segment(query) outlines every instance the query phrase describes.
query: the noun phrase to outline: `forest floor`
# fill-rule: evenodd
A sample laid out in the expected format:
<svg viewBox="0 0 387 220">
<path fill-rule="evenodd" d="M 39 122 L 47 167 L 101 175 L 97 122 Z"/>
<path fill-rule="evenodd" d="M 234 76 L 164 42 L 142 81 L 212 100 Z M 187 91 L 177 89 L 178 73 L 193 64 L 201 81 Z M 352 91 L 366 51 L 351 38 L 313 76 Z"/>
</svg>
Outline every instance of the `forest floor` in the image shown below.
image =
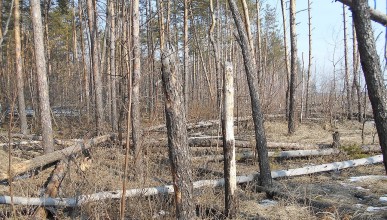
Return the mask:
<svg viewBox="0 0 387 220">
<path fill-rule="evenodd" d="M 384 166 L 377 164 L 301 176 L 276 179 L 275 185 L 286 197 L 269 197 L 264 193 L 255 191 L 254 183 L 240 185 L 237 192 L 238 200 L 238 212 L 237 219 L 387 219 L 387 180 L 367 179 L 363 181 L 352 181 L 351 177 L 374 175 L 385 175 Z M 116 142 L 108 142 L 89 149 L 93 161 L 85 166 L 82 154 L 70 159 L 67 173 L 61 185 L 58 197 L 64 198 L 90 194 L 103 191 L 121 190 L 122 186 L 124 155 L 125 149 Z M 311 144 L 332 144 L 332 131 L 339 131 L 341 135 L 341 142 L 343 146 L 355 149 L 362 144 L 361 136 L 363 124 L 353 121 L 338 122 L 333 129 L 328 123 L 306 121 L 298 126 L 295 135 L 287 135 L 287 124 L 283 121 L 266 121 L 265 125 L 268 142 Z M 136 180 L 130 161 L 130 170 L 126 189 L 171 185 L 171 179 L 167 148 L 163 146 L 149 146 L 144 151 L 144 179 Z M 131 198 L 127 198 L 127 219 L 174 219 L 173 195 L 158 195 L 154 196 Z M 101 201 L 89 203 L 77 208 L 66 208 L 50 209 L 58 219 L 118 219 L 120 202 L 116 199 L 107 199 Z M 271 158 L 271 170 L 281 170 L 368 157 L 376 154 L 366 154 L 353 151 L 347 151 L 337 155 L 284 159 Z M 205 188 L 195 189 L 195 202 L 200 219 L 222 219 L 224 195 L 222 188 Z M 44 185 L 54 167 L 50 167 L 27 178 L 19 178 L 13 181 L 12 188 L 14 196 L 38 197 L 42 194 Z M 222 179 L 223 162 L 193 161 L 194 181 L 206 179 Z M 32 158 L 43 153 L 38 143 L 33 146 L 14 146 L 12 152 L 12 158 L 14 163 Z M 237 175 L 246 175 L 258 172 L 258 163 L 254 160 L 245 160 L 237 162 Z M 240 124 L 236 131 L 236 140 L 254 141 L 251 122 Z M 366 122 L 364 129 L 364 144 L 377 144 L 377 135 L 373 124 Z M 203 148 L 198 147 L 192 148 L 192 156 L 215 155 L 221 153 L 221 147 L 212 146 Z M 219 135 L 218 126 L 214 127 L 190 130 L 189 136 L 205 135 L 214 136 Z M 31 206 L 16 206 L 17 219 L 30 219 L 35 207 Z M 83 138 L 86 131 L 57 131 L 59 138 Z M 0 172 L 7 172 L 8 162 L 7 146 L 0 149 Z M 166 132 L 144 132 L 144 139 L 166 139 Z M 0 219 L 10 217 L 11 205 L 0 205 Z M 0 186 L 0 195 L 10 195 L 9 184 L 3 183 Z M 2 142 L 6 142 L 6 129 L 3 129 Z M 65 146 L 56 146 L 58 151 Z M 204 173 L 202 167 L 209 171 Z"/>
</svg>

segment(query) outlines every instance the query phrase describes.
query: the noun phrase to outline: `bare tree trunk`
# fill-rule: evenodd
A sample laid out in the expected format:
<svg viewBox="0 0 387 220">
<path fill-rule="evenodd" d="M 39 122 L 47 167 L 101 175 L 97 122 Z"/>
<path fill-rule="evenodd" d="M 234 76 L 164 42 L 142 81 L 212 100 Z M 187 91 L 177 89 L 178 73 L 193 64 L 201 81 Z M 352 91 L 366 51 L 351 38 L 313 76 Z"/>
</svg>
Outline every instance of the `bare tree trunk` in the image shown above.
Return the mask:
<svg viewBox="0 0 387 220">
<path fill-rule="evenodd" d="M 290 91 L 289 96 L 290 94 L 289 103 L 289 114 L 288 129 L 288 133 L 291 134 L 295 132 L 295 128 L 296 104 L 296 100 L 295 95 L 296 97 L 297 73 L 298 70 L 297 65 L 297 47 L 296 24 L 296 0 L 290 0 L 290 23 L 291 57 L 291 61 L 290 84 Z"/>
<path fill-rule="evenodd" d="M 79 16 L 80 22 L 79 20 L 80 36 L 81 47 L 82 57 L 82 65 L 83 75 L 84 91 L 86 107 L 86 110 L 87 122 L 89 122 L 90 116 L 90 104 L 89 85 L 89 75 L 86 68 L 85 48 L 83 28 L 83 17 L 82 13 L 83 9 L 82 4 L 82 0 L 79 0 L 78 3 L 78 10 Z"/>
<path fill-rule="evenodd" d="M 96 12 L 96 4 L 95 0 L 87 0 L 88 21 L 91 40 L 91 49 L 92 67 L 94 80 L 95 94 L 95 103 L 96 109 L 95 113 L 96 119 L 96 127 L 97 133 L 101 133 L 103 125 L 104 117 L 103 105 L 102 92 L 102 82 L 100 73 L 99 68 L 99 52 L 98 45 L 99 43 L 98 38 L 98 34 L 97 17 L 95 16 Z"/>
<path fill-rule="evenodd" d="M 109 3 L 110 19 L 111 17 L 110 24 L 110 29 L 111 27 L 110 36 L 110 64 L 111 84 L 111 88 L 112 110 L 112 125 L 113 131 L 116 131 L 118 127 L 118 122 L 117 105 L 116 84 L 116 72 L 115 53 L 116 35 L 115 18 L 114 1 L 110 0 Z"/>
<path fill-rule="evenodd" d="M 217 19 L 215 14 L 213 4 L 213 0 L 210 0 L 210 9 L 212 20 L 211 26 L 209 31 L 209 35 L 210 41 L 212 45 L 214 54 L 215 62 L 216 85 L 217 93 L 216 91 L 217 97 L 217 107 L 219 110 L 221 103 L 221 95 L 222 91 L 221 84 L 222 84 L 221 75 L 220 70 L 221 72 L 221 66 L 219 54 L 219 49 L 217 40 L 214 36 L 214 30 L 216 26 L 216 19 Z M 217 10 L 219 10 L 218 7 Z"/>
<path fill-rule="evenodd" d="M 387 100 L 385 99 L 386 93 L 379 58 L 377 54 L 370 17 L 368 2 L 367 0 L 359 0 L 357 1 L 353 1 L 352 8 L 353 19 L 355 23 L 356 33 L 360 57 L 363 70 L 373 111 L 376 126 L 384 160 L 384 164 L 387 174 Z"/>
<path fill-rule="evenodd" d="M 246 75 L 248 83 L 251 101 L 252 111 L 255 131 L 256 145 L 258 156 L 260 172 L 260 186 L 271 186 L 272 182 L 269 160 L 268 157 L 267 144 L 264 126 L 263 125 L 263 115 L 261 109 L 257 87 L 257 82 L 255 74 L 256 72 L 256 65 L 253 61 L 253 56 L 250 49 L 249 44 L 248 38 L 244 29 L 242 19 L 237 6 L 234 0 L 228 0 L 229 5 L 239 34 L 239 43 L 241 47 L 244 61 Z"/>
<path fill-rule="evenodd" d="M 261 63 L 262 58 L 261 43 L 262 45 L 261 34 L 261 27 L 260 8 L 260 0 L 256 0 L 257 19 L 256 24 L 256 28 L 257 46 L 256 58 L 257 64 L 257 74 L 258 80 L 259 82 L 261 77 L 262 71 L 262 61 Z"/>
<path fill-rule="evenodd" d="M 172 175 L 174 184 L 176 209 L 176 215 L 177 219 L 191 219 L 194 217 L 193 190 L 192 180 L 191 159 L 188 145 L 184 101 L 182 90 L 182 77 L 175 65 L 175 51 L 168 48 L 162 51 L 162 80 L 164 85 L 165 101 L 166 121 L 168 133 L 168 142 L 169 156 L 171 164 Z"/>
<path fill-rule="evenodd" d="M 188 84 L 189 66 L 189 54 L 188 35 L 189 35 L 188 30 L 188 12 L 190 1 L 188 0 L 184 0 L 184 73 L 183 84 L 184 102 L 186 114 L 188 116 L 188 90 Z"/>
<path fill-rule="evenodd" d="M 21 42 L 20 19 L 20 7 L 19 0 L 15 0 L 14 11 L 14 31 L 15 43 L 16 67 L 17 85 L 19 110 L 20 126 L 20 132 L 23 134 L 28 134 L 28 128 L 26 114 L 25 100 L 24 93 L 24 89 L 23 72 L 22 67 L 21 46 Z"/>
<path fill-rule="evenodd" d="M 308 0 L 308 24 L 309 46 L 308 65 L 307 79 L 306 88 L 306 93 L 305 112 L 305 118 L 308 118 L 310 109 L 309 108 L 309 98 L 311 74 L 312 62 L 312 34 L 311 15 L 311 0 Z"/>
<path fill-rule="evenodd" d="M 246 30 L 250 45 L 250 47 L 252 55 L 254 55 L 254 59 L 255 59 L 254 44 L 253 38 L 252 35 L 250 26 L 250 22 L 248 6 L 246 0 L 242 0 L 242 3 L 245 21 L 245 26 Z"/>
<path fill-rule="evenodd" d="M 361 90 L 360 85 L 358 80 L 359 74 L 359 56 L 357 52 L 357 44 L 355 26 L 353 21 L 352 23 L 353 43 L 353 88 L 354 86 L 353 91 L 355 88 L 357 95 L 357 105 L 358 113 L 357 118 L 360 123 L 362 120 L 362 111 L 361 100 L 362 102 L 361 94 Z M 354 95 L 354 90 L 353 93 Z"/>
<path fill-rule="evenodd" d="M 49 89 L 47 80 L 46 65 L 44 50 L 43 30 L 40 4 L 40 0 L 30 0 L 31 10 L 31 17 L 33 26 L 34 36 L 34 42 L 35 56 L 37 76 L 38 80 L 39 102 L 39 106 L 41 118 L 42 133 L 43 141 L 42 143 L 45 153 L 49 153 L 54 151 L 53 135 L 53 131 L 51 121 L 50 107 L 49 94 Z"/>
<path fill-rule="evenodd" d="M 235 149 L 234 126 L 234 119 L 233 115 L 234 103 L 233 69 L 232 64 L 227 62 L 225 66 L 224 81 L 224 96 L 223 121 L 222 125 L 223 131 L 223 141 L 224 163 L 225 192 L 225 215 L 229 218 L 235 218 L 236 216 L 237 203 L 235 194 L 236 186 L 236 166 Z"/>
<path fill-rule="evenodd" d="M 140 121 L 141 117 L 140 110 L 140 92 L 139 90 L 141 78 L 140 56 L 141 56 L 140 50 L 139 27 L 139 21 L 140 17 L 139 12 L 139 0 L 133 0 L 132 3 L 132 7 L 133 12 L 132 17 L 132 30 L 133 52 L 133 65 L 132 88 L 132 111 L 131 115 L 132 119 L 132 135 L 134 152 L 135 162 L 135 171 L 137 176 L 142 178 L 142 156 L 141 139 L 142 133 Z"/>
<path fill-rule="evenodd" d="M 350 120 L 352 120 L 352 107 L 351 96 L 350 83 L 349 85 L 350 80 L 350 76 L 348 64 L 348 56 L 347 37 L 347 27 L 346 16 L 345 5 L 343 4 L 343 14 L 344 34 L 344 51 L 345 71 L 345 87 L 344 87 L 346 91 L 346 99 L 347 103 L 346 104 L 346 108 L 347 118 Z"/>
<path fill-rule="evenodd" d="M 289 64 L 288 53 L 287 32 L 286 19 L 286 15 L 285 10 L 286 12 L 285 4 L 284 0 L 281 0 L 281 6 L 283 22 L 284 41 L 284 54 L 286 71 L 287 81 L 287 87 L 285 97 L 286 99 L 285 108 L 286 119 L 289 120 L 289 102 L 290 84 L 290 73 Z"/>
</svg>

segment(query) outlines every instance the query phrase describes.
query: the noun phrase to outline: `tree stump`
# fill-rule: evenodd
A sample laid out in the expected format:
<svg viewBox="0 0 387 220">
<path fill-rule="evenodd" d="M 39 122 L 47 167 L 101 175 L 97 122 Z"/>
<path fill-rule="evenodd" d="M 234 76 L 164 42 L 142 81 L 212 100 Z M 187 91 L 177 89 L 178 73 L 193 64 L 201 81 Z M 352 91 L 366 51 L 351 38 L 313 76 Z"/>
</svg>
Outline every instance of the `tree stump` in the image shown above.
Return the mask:
<svg viewBox="0 0 387 220">
<path fill-rule="evenodd" d="M 333 148 L 337 148 L 341 146 L 340 141 L 340 133 L 337 131 L 332 134 L 333 140 L 332 146 Z"/>
</svg>

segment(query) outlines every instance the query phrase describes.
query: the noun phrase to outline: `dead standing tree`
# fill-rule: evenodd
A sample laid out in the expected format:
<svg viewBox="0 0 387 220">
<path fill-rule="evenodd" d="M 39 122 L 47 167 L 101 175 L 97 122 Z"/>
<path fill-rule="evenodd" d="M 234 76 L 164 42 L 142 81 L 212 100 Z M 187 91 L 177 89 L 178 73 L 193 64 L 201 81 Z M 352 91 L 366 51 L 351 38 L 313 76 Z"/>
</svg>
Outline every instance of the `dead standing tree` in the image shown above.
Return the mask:
<svg viewBox="0 0 387 220">
<path fill-rule="evenodd" d="M 370 12 L 367 0 L 352 1 L 352 13 L 355 26 L 361 63 L 367 85 L 369 97 L 372 107 L 380 144 L 384 160 L 384 165 L 387 174 L 387 109 L 386 90 L 384 84 L 379 58 L 377 54 L 370 17 Z"/>
<path fill-rule="evenodd" d="M 297 46 L 296 23 L 296 0 L 290 0 L 290 31 L 291 51 L 290 76 L 289 93 L 290 91 L 289 98 L 289 114 L 288 129 L 288 133 L 291 134 L 295 132 L 295 124 L 296 98 L 297 72 L 298 71 L 297 64 Z"/>
<path fill-rule="evenodd" d="M 229 5 L 238 31 L 238 41 L 242 50 L 243 60 L 244 58 L 245 71 L 248 83 L 251 101 L 252 111 L 255 133 L 256 144 L 256 148 L 258 153 L 258 157 L 260 172 L 260 177 L 259 181 L 261 186 L 267 187 L 271 186 L 272 182 L 270 167 L 267 148 L 267 143 L 264 126 L 263 125 L 263 115 L 261 109 L 257 87 L 257 81 L 255 76 L 256 74 L 257 68 L 253 58 L 253 54 L 251 53 L 249 41 L 246 32 L 244 28 L 243 22 L 236 3 L 234 0 L 228 0 Z"/>
<path fill-rule="evenodd" d="M 233 69 L 231 63 L 227 62 L 225 66 L 224 81 L 224 95 L 222 124 L 223 140 L 224 164 L 225 191 L 225 215 L 230 218 L 234 218 L 236 214 L 236 201 L 237 197 L 235 196 L 236 184 L 236 158 L 235 149 L 234 126 L 234 119 L 233 114 L 234 102 Z"/>
<path fill-rule="evenodd" d="M 39 104 L 40 111 L 41 115 L 42 137 L 43 138 L 42 143 L 45 153 L 49 153 L 54 151 L 53 133 L 50 110 L 49 91 L 47 78 L 46 67 L 46 62 L 44 50 L 43 30 L 41 12 L 40 1 L 36 0 L 30 0 L 31 10 L 31 17 L 33 26 L 34 36 L 34 48 L 36 65 L 36 69 L 38 82 Z"/>
</svg>

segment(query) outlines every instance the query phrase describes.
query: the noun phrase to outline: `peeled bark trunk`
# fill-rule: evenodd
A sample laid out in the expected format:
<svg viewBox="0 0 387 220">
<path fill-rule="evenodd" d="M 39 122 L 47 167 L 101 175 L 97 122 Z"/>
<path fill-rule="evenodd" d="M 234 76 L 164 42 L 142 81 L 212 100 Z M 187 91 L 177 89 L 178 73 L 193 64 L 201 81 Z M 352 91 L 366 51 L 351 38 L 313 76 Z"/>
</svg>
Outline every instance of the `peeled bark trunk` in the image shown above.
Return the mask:
<svg viewBox="0 0 387 220">
<path fill-rule="evenodd" d="M 21 37 L 20 24 L 20 0 L 15 0 L 14 11 L 14 32 L 15 42 L 16 76 L 17 80 L 18 102 L 18 106 L 20 122 L 20 132 L 23 134 L 28 134 L 28 127 L 27 122 L 25 102 L 24 91 L 24 86 L 22 66 L 21 47 Z"/>
<path fill-rule="evenodd" d="M 237 197 L 235 196 L 236 184 L 236 170 L 235 149 L 234 126 L 233 118 L 234 100 L 233 72 L 232 63 L 227 62 L 225 66 L 224 81 L 224 95 L 222 127 L 223 135 L 224 166 L 225 188 L 225 215 L 229 218 L 236 218 L 237 201 Z"/>
<path fill-rule="evenodd" d="M 263 115 L 261 109 L 258 91 L 256 76 L 256 70 L 257 70 L 255 62 L 253 62 L 253 55 L 251 52 L 248 38 L 244 29 L 242 19 L 237 6 L 234 0 L 228 0 L 229 5 L 239 34 L 239 43 L 241 48 L 244 61 L 245 71 L 247 78 L 251 102 L 253 119 L 255 131 L 256 146 L 258 154 L 258 158 L 260 171 L 260 178 L 259 180 L 261 185 L 266 187 L 271 185 L 272 180 L 271 177 L 269 159 L 268 160 L 267 144 L 264 126 L 263 125 Z"/>
<path fill-rule="evenodd" d="M 386 91 L 383 79 L 379 58 L 377 54 L 370 17 L 368 1 L 364 0 L 360 0 L 356 1 L 353 1 L 352 8 L 353 19 L 355 23 L 356 33 L 361 62 L 367 86 L 369 97 L 372 107 L 376 126 L 384 160 L 384 164 L 387 174 L 387 108 Z"/>
<path fill-rule="evenodd" d="M 165 105 L 166 123 L 168 131 L 168 142 L 169 156 L 171 163 L 172 179 L 173 177 L 175 195 L 176 215 L 177 219 L 193 219 L 194 215 L 193 192 L 191 162 L 191 158 L 188 145 L 186 123 L 186 119 L 184 105 L 184 97 L 182 85 L 182 76 L 178 71 L 175 58 L 176 52 L 169 48 L 167 48 L 162 50 L 161 58 L 162 60 L 162 79 L 164 88 L 165 100 Z"/>
<path fill-rule="evenodd" d="M 54 151 L 53 140 L 53 131 L 52 127 L 50 110 L 49 89 L 47 80 L 46 65 L 44 50 L 43 30 L 41 12 L 40 1 L 36 0 L 30 0 L 31 10 L 31 18 L 33 26 L 34 36 L 34 48 L 36 65 L 36 69 L 38 82 L 39 104 L 42 131 L 43 143 L 42 143 L 45 153 L 49 153 Z"/>
</svg>

